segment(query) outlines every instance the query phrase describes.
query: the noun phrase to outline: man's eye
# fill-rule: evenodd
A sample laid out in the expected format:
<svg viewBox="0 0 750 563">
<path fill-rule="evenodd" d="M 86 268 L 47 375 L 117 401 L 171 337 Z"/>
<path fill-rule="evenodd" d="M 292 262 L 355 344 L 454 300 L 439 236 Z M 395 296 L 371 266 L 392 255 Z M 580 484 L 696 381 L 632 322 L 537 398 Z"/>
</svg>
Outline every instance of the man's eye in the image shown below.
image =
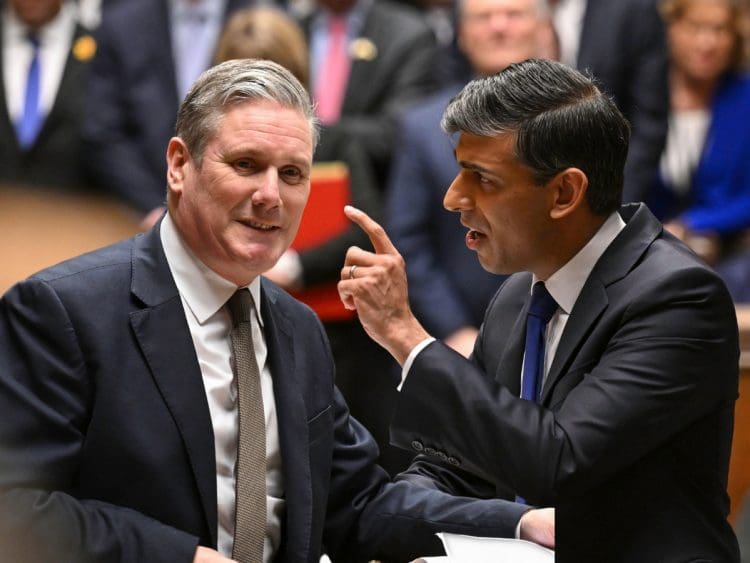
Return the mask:
<svg viewBox="0 0 750 563">
<path fill-rule="evenodd" d="M 294 167 L 289 167 L 281 170 L 281 175 L 284 180 L 285 181 L 290 184 L 294 184 L 300 182 L 302 178 L 302 174 L 300 170 Z"/>
<path fill-rule="evenodd" d="M 244 171 L 251 171 L 254 167 L 254 162 L 249 159 L 240 159 L 235 161 L 234 162 L 234 167 L 239 170 Z"/>
<path fill-rule="evenodd" d="M 480 172 L 474 170 L 474 174 L 477 180 L 481 183 L 489 183 L 490 180 L 486 177 Z"/>
</svg>

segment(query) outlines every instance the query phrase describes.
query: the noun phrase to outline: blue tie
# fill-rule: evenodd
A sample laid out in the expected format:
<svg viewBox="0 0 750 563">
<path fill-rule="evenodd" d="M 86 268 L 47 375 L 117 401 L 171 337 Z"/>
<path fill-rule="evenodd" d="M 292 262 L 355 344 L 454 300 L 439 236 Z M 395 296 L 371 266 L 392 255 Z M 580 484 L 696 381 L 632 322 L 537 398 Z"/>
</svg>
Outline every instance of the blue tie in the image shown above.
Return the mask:
<svg viewBox="0 0 750 563">
<path fill-rule="evenodd" d="M 546 326 L 559 306 L 547 290 L 544 283 L 540 281 L 534 284 L 526 321 L 526 328 L 525 351 L 522 380 L 521 398 L 527 400 L 538 402 L 541 394 L 541 383 L 543 379 L 545 348 L 545 334 Z M 525 505 L 525 499 L 517 495 L 516 501 Z"/>
<path fill-rule="evenodd" d="M 23 112 L 17 124 L 17 135 L 19 144 L 22 149 L 28 149 L 33 143 L 42 125 L 42 117 L 39 106 L 40 88 L 39 38 L 34 34 L 30 34 L 29 39 L 33 48 L 33 53 L 28 72 L 24 102 Z"/>
<path fill-rule="evenodd" d="M 545 349 L 545 328 L 559 306 L 547 290 L 543 282 L 538 282 L 534 284 L 526 322 L 525 354 L 523 372 L 521 398 L 538 402 L 540 397 L 543 377 Z"/>
</svg>

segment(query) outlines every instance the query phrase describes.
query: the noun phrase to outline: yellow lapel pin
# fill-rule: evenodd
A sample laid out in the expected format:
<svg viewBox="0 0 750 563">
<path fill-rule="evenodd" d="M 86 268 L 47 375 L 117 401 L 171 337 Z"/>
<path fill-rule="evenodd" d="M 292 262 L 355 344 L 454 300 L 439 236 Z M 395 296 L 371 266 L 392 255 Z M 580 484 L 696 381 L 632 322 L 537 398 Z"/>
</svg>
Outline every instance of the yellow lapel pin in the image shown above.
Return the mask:
<svg viewBox="0 0 750 563">
<path fill-rule="evenodd" d="M 92 36 L 88 35 L 85 35 L 78 38 L 75 42 L 72 49 L 73 54 L 76 59 L 82 62 L 87 62 L 95 55 L 97 47 L 96 42 Z"/>
<path fill-rule="evenodd" d="M 350 54 L 354 60 L 359 60 L 370 61 L 376 58 L 378 53 L 377 46 L 369 39 L 364 37 L 360 37 L 355 39 L 350 43 L 349 48 Z"/>
</svg>

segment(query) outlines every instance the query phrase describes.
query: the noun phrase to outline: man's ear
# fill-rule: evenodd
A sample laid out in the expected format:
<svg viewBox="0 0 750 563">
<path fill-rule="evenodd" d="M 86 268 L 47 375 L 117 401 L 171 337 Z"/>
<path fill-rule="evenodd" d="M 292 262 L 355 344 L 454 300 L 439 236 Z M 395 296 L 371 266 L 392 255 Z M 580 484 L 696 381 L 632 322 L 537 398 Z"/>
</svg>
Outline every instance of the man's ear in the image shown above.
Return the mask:
<svg viewBox="0 0 750 563">
<path fill-rule="evenodd" d="M 588 187 L 588 180 L 586 175 L 582 170 L 572 167 L 564 170 L 559 173 L 551 180 L 554 197 L 553 205 L 550 211 L 550 216 L 554 219 L 559 219 L 568 216 L 575 211 L 586 205 L 586 195 Z"/>
<path fill-rule="evenodd" d="M 190 162 L 190 154 L 184 141 L 178 137 L 172 137 L 169 142 L 166 155 L 168 169 L 167 174 L 167 179 L 170 191 L 178 194 L 182 193 L 184 183 L 187 172 L 187 167 Z"/>
</svg>

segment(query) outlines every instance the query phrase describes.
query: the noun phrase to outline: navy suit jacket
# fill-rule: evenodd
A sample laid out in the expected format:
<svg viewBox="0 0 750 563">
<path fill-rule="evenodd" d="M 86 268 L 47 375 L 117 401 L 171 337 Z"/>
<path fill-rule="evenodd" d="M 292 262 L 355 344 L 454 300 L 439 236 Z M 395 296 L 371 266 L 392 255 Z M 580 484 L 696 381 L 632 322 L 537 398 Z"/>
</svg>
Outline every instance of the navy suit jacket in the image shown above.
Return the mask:
<svg viewBox="0 0 750 563">
<path fill-rule="evenodd" d="M 387 0 L 376 0 L 371 3 L 358 38 L 369 40 L 376 50 L 367 56 L 354 53 L 343 102 L 340 119 L 337 123 L 322 128 L 320 145 L 324 150 L 328 144 L 338 148 L 350 138 L 360 144 L 372 161 L 382 189 L 384 185 L 396 135 L 399 115 L 406 105 L 434 90 L 433 64 L 436 53 L 436 45 L 433 32 L 416 10 Z M 308 33 L 311 19 L 304 22 Z"/>
<path fill-rule="evenodd" d="M 191 562 L 197 545 L 217 545 L 216 475 L 213 433 L 205 391 L 181 301 L 164 255 L 157 227 L 150 232 L 50 268 L 10 289 L 0 302 L 0 476 L 0 561 Z M 278 415 L 286 501 L 281 547 L 275 561 L 317 563 L 323 550 L 340 562 L 385 556 L 401 560 L 436 551 L 435 531 L 475 532 L 484 535 L 511 535 L 524 507 L 495 500 L 479 501 L 461 499 L 403 483 L 388 484 L 386 473 L 374 464 L 378 451 L 371 436 L 352 418 L 334 384 L 333 362 L 323 329 L 313 312 L 264 279 L 261 303 Z"/>
<path fill-rule="evenodd" d="M 101 23 L 96 33 L 98 49 L 92 65 L 83 130 L 89 168 L 93 178 L 102 189 L 112 193 L 140 211 L 146 212 L 164 204 L 166 189 L 166 171 L 165 148 L 172 135 L 180 100 L 178 95 L 167 4 L 166 0 L 129 0 L 125 2 L 114 2 L 103 10 Z M 251 0 L 227 0 L 226 14 L 247 4 Z"/>
<path fill-rule="evenodd" d="M 659 162 L 666 138 L 668 115 L 667 52 L 663 22 L 654 0 L 588 0 L 585 11 L 578 54 L 577 69 L 592 72 L 602 90 L 613 96 L 618 106 L 631 124 L 632 132 L 625 172 L 624 201 L 644 201 L 657 175 Z"/>
<path fill-rule="evenodd" d="M 410 300 L 413 311 L 431 334 L 442 339 L 464 326 L 479 327 L 489 303 L 505 277 L 490 274 L 482 268 L 474 253 L 467 248 L 464 241 L 466 230 L 460 223 L 458 214 L 446 210 L 443 205 L 444 195 L 460 170 L 455 160 L 451 138 L 439 127 L 442 114 L 451 98 L 460 90 L 462 85 L 457 83 L 442 90 L 405 111 L 401 121 L 400 133 L 388 186 L 385 213 L 388 229 L 394 243 L 406 261 Z"/>
<path fill-rule="evenodd" d="M 713 97 L 710 112 L 710 123 L 700 160 L 693 174 L 689 193 L 680 199 L 660 177 L 652 197 L 660 212 L 657 216 L 665 220 L 678 216 L 692 230 L 713 232 L 728 236 L 740 234 L 750 226 L 750 129 L 746 126 L 750 119 L 750 75 L 729 73 L 723 78 Z"/>
<path fill-rule="evenodd" d="M 604 253 L 589 276 L 569 316 L 543 388 L 540 404 L 519 399 L 526 312 L 530 295 L 531 275 L 526 272 L 509 277 L 489 307 L 472 359 L 468 361 L 436 341 L 418 355 L 404 384 L 391 435 L 397 445 L 405 447 L 411 444 L 434 460 L 439 451 L 457 466 L 482 477 L 504 494 L 518 493 L 531 503 L 556 506 L 556 557 L 559 562 L 628 562 L 739 561 L 737 541 L 726 519 L 730 505 L 726 490 L 734 410 L 738 387 L 738 338 L 733 303 L 718 276 L 664 230 L 645 206 L 629 205 L 620 210 L 627 225 Z M 443 489 L 461 493 L 445 467 L 423 462 L 421 480 L 435 479 Z"/>
<path fill-rule="evenodd" d="M 26 150 L 22 150 L 18 143 L 15 128 L 8 114 L 1 56 L 0 63 L 0 182 L 32 185 L 76 190 L 86 188 L 89 184 L 85 171 L 81 132 L 84 110 L 84 98 L 89 72 L 89 60 L 82 60 L 74 54 L 73 45 L 81 38 L 89 35 L 88 30 L 77 24 L 54 102 L 33 144 Z M 0 29 L 0 44 L 2 44 L 2 29 Z"/>
</svg>

